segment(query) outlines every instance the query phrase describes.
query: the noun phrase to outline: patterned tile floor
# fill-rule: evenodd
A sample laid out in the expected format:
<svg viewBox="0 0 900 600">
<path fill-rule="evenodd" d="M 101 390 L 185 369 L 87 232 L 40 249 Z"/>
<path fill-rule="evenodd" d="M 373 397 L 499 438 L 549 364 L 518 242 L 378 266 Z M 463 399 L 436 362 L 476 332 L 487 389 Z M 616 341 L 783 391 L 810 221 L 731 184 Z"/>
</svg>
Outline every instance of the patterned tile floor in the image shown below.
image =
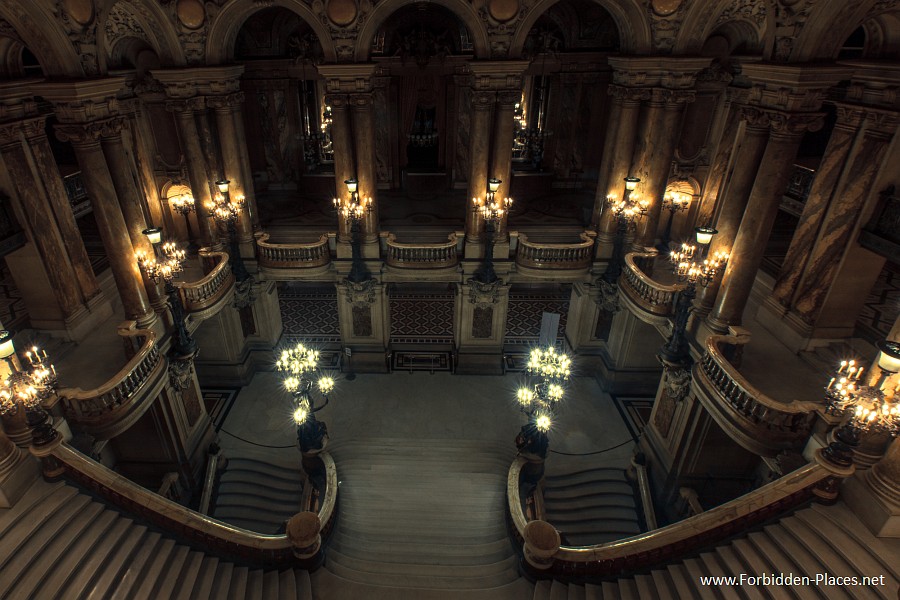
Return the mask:
<svg viewBox="0 0 900 600">
<path fill-rule="evenodd" d="M 391 341 L 395 343 L 435 343 L 448 342 L 453 340 L 454 294 L 411 294 L 401 293 L 390 295 Z"/>
<path fill-rule="evenodd" d="M 564 337 L 569 306 L 570 292 L 569 286 L 562 286 L 557 290 L 549 290 L 545 292 L 519 291 L 514 290 L 510 292 L 505 338 L 504 343 L 509 344 L 530 344 L 538 341 L 542 317 L 544 312 L 557 313 L 561 315 L 558 332 L 558 339 Z"/>
</svg>

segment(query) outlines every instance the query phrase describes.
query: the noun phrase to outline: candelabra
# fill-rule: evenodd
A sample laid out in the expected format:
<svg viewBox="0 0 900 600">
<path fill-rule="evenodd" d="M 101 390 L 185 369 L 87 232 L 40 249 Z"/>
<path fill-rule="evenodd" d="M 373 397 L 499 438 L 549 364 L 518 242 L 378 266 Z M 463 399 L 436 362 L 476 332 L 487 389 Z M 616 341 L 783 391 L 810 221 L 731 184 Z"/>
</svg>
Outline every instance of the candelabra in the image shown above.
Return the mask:
<svg viewBox="0 0 900 600">
<path fill-rule="evenodd" d="M 360 283 L 369 280 L 371 276 L 362 258 L 361 246 L 362 238 L 361 225 L 367 214 L 372 211 L 372 198 L 360 198 L 357 179 L 353 178 L 344 181 L 349 195 L 345 198 L 333 198 L 333 205 L 339 217 L 344 218 L 350 226 L 351 240 L 351 270 L 348 276 L 349 282 Z"/>
<path fill-rule="evenodd" d="M 687 194 L 679 192 L 669 192 L 663 197 L 662 209 L 670 211 L 666 227 L 659 246 L 657 248 L 662 252 L 668 252 L 671 239 L 671 234 L 674 218 L 676 213 L 685 211 L 689 208 L 691 201 L 691 196 Z"/>
<path fill-rule="evenodd" d="M 190 214 L 195 212 L 196 206 L 195 201 L 192 195 L 187 193 L 183 193 L 169 198 L 170 205 L 174 211 L 183 216 L 185 222 L 188 240 L 188 249 L 189 253 L 196 253 L 198 247 L 194 241 L 195 237 L 192 231 L 190 220 Z"/>
<path fill-rule="evenodd" d="M 886 433 L 892 437 L 900 436 L 900 402 L 896 401 L 900 385 L 885 390 L 886 379 L 900 370 L 900 343 L 883 341 L 878 344 L 879 352 L 877 363 L 881 372 L 877 380 L 868 385 L 859 382 L 864 369 L 857 360 L 844 360 L 824 390 L 828 413 L 847 417 L 846 422 L 834 431 L 833 440 L 823 452 L 824 456 L 836 464 L 846 466 L 852 464 L 854 450 L 859 444 L 860 435 L 867 432 Z"/>
<path fill-rule="evenodd" d="M 32 443 L 39 447 L 53 442 L 59 435 L 52 425 L 50 417 L 42 405 L 56 390 L 58 383 L 56 371 L 46 352 L 35 346 L 25 353 L 27 364 L 27 370 L 21 369 L 9 331 L 0 331 L 0 357 L 6 361 L 9 368 L 9 373 L 0 386 L 0 414 L 6 416 L 13 415 L 21 409 L 25 410 L 26 423 L 32 432 Z"/>
<path fill-rule="evenodd" d="M 670 364 L 682 364 L 689 360 L 689 346 L 686 335 L 687 323 L 696 293 L 697 283 L 705 287 L 711 283 L 719 272 L 723 269 L 730 257 L 727 253 L 718 251 L 709 257 L 705 257 L 708 245 L 717 231 L 708 227 L 698 227 L 695 231 L 700 253 L 695 245 L 683 243 L 680 250 L 671 252 L 670 259 L 674 273 L 678 280 L 688 284 L 679 292 L 675 310 L 672 334 L 659 352 L 660 358 Z"/>
<path fill-rule="evenodd" d="M 229 252 L 232 272 L 238 285 L 252 279 L 246 268 L 241 255 L 237 229 L 237 223 L 243 211 L 245 204 L 245 196 L 237 195 L 232 198 L 229 190 L 230 180 L 223 179 L 215 182 L 218 192 L 213 199 L 213 204 L 209 207 L 216 222 L 226 226 L 229 238 Z"/>
<path fill-rule="evenodd" d="M 613 194 L 607 195 L 607 208 L 611 211 L 616 220 L 616 230 L 613 247 L 613 251 L 606 270 L 601 279 L 612 287 L 616 286 L 624 264 L 624 246 L 626 235 L 635 227 L 636 221 L 640 220 L 649 210 L 650 200 L 637 198 L 633 192 L 641 179 L 634 177 L 625 177 L 625 192 L 621 201 Z"/>
<path fill-rule="evenodd" d="M 293 347 L 283 350 L 276 362 L 276 369 L 284 375 L 283 384 L 292 397 L 292 415 L 297 427 L 298 442 L 302 453 L 313 453 L 324 448 L 326 443 L 327 427 L 323 422 L 317 420 L 315 414 L 326 406 L 329 400 L 328 395 L 333 389 L 335 385 L 334 379 L 318 372 L 319 352 L 300 343 Z M 318 404 L 313 394 L 313 383 L 317 388 L 323 400 Z"/>
<path fill-rule="evenodd" d="M 186 251 L 179 249 L 174 242 L 161 243 L 162 233 L 160 228 L 152 227 L 141 232 L 147 237 L 153 248 L 154 253 L 151 257 L 140 251 L 136 256 L 141 269 L 146 275 L 156 283 L 163 282 L 167 296 L 175 330 L 174 343 L 172 349 L 174 357 L 182 359 L 192 357 L 197 351 L 197 343 L 190 335 L 185 324 L 185 311 L 177 288 L 174 284 L 174 280 L 183 270 L 183 264 L 186 258 Z"/>
<path fill-rule="evenodd" d="M 497 228 L 513 203 L 513 199 L 508 197 L 502 200 L 495 199 L 496 193 L 503 180 L 492 178 L 488 180 L 488 188 L 484 198 L 473 198 L 473 204 L 476 210 L 485 222 L 485 231 L 484 235 L 485 245 L 484 260 L 474 274 L 474 279 L 481 283 L 492 283 L 498 279 L 494 269 L 493 262 L 494 239 Z"/>
<path fill-rule="evenodd" d="M 546 457 L 549 444 L 548 432 L 552 426 L 558 406 L 564 395 L 564 384 L 570 375 L 571 361 L 567 355 L 557 352 L 554 347 L 550 346 L 545 349 L 532 349 L 527 366 L 527 372 L 532 381 L 517 390 L 516 397 L 520 408 L 528 417 L 528 422 L 522 428 L 516 439 L 516 445 L 520 452 L 536 455 L 542 459 Z"/>
</svg>

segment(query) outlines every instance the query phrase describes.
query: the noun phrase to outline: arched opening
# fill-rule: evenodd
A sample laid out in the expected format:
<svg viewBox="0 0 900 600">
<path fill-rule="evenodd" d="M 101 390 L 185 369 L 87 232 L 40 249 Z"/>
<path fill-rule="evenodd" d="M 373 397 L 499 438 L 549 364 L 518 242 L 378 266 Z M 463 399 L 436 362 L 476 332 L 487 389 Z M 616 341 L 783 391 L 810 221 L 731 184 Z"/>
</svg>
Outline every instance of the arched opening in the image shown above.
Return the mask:
<svg viewBox="0 0 900 600">
<path fill-rule="evenodd" d="M 156 52 L 146 41 L 131 37 L 127 37 L 118 41 L 110 51 L 108 66 L 109 70 L 134 70 L 138 81 L 143 80 L 151 69 L 158 69 L 161 65 L 160 60 Z"/>
<path fill-rule="evenodd" d="M 8 36 L 0 36 L 0 80 L 8 80 L 43 76 L 44 72 L 35 55 L 19 40 Z"/>
<path fill-rule="evenodd" d="M 862 58 L 866 52 L 867 35 L 864 27 L 860 26 L 845 40 L 838 54 L 838 59 L 855 59 Z"/>
</svg>

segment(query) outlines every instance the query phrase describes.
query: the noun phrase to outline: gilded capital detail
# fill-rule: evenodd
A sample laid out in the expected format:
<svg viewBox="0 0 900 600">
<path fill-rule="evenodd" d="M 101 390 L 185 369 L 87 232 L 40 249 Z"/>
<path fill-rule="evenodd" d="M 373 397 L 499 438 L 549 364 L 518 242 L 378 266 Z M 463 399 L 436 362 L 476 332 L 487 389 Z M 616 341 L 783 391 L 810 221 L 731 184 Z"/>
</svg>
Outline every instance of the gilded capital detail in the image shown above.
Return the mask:
<svg viewBox="0 0 900 600">
<path fill-rule="evenodd" d="M 753 127 L 768 128 L 774 133 L 786 135 L 800 135 L 809 131 L 817 131 L 822 128 L 824 121 L 824 113 L 794 113 L 753 106 L 745 106 L 740 109 L 741 118 Z"/>
</svg>

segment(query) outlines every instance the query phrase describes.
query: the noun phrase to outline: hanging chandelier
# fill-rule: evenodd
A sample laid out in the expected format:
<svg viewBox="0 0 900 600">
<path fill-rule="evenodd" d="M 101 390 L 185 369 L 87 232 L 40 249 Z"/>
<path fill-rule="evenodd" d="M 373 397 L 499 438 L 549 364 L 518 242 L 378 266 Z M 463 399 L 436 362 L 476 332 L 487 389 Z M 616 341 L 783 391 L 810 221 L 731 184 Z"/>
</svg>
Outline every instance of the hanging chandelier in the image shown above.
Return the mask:
<svg viewBox="0 0 900 600">
<path fill-rule="evenodd" d="M 546 348 L 536 348 L 531 351 L 526 371 L 531 380 L 517 390 L 516 397 L 519 407 L 529 418 L 529 422 L 523 427 L 517 439 L 517 445 L 520 451 L 532 453 L 542 457 L 546 456 L 548 444 L 547 434 L 553 425 L 555 417 L 565 393 L 565 384 L 571 373 L 571 360 L 566 354 L 557 352 L 553 345 Z"/>
<path fill-rule="evenodd" d="M 298 440 L 302 453 L 323 449 L 328 428 L 323 423 L 317 420 L 315 414 L 326 406 L 329 401 L 328 395 L 336 386 L 333 378 L 320 372 L 319 367 L 320 354 L 318 350 L 306 346 L 301 342 L 294 346 L 283 350 L 276 362 L 275 367 L 283 375 L 282 380 L 285 389 L 290 393 L 292 400 L 292 417 L 297 427 Z M 316 399 L 316 394 L 321 395 L 320 399 Z"/>
</svg>

